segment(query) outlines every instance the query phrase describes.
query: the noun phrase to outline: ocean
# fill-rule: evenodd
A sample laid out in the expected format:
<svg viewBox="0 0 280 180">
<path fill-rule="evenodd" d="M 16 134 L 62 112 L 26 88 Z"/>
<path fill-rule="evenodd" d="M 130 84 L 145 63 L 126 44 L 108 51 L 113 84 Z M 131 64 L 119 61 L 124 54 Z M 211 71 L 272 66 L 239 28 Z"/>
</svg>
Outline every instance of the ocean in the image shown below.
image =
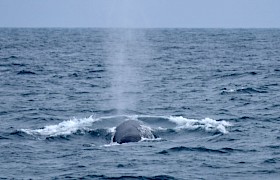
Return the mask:
<svg viewBox="0 0 280 180">
<path fill-rule="evenodd" d="M 0 179 L 216 179 L 278 179 L 280 175 L 280 85 L 280 29 L 113 29 L 91 28 L 0 28 Z M 127 120 L 138 120 L 155 134 L 155 138 L 143 138 L 138 142 L 118 144 L 111 141 L 117 126 Z"/>
</svg>

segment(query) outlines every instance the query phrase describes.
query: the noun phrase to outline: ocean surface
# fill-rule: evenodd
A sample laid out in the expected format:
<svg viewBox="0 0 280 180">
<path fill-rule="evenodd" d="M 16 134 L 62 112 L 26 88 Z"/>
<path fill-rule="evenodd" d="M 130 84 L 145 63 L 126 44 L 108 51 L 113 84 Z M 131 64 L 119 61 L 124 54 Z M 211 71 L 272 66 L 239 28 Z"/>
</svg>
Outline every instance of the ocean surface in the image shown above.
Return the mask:
<svg viewBox="0 0 280 180">
<path fill-rule="evenodd" d="M 0 28 L 0 179 L 187 179 L 279 179 L 280 173 L 280 29 L 114 29 L 12 28 Z M 139 142 L 119 144 L 111 142 L 115 129 L 120 123 L 131 119 L 140 121 L 157 136 L 153 138 L 144 138 Z"/>
</svg>

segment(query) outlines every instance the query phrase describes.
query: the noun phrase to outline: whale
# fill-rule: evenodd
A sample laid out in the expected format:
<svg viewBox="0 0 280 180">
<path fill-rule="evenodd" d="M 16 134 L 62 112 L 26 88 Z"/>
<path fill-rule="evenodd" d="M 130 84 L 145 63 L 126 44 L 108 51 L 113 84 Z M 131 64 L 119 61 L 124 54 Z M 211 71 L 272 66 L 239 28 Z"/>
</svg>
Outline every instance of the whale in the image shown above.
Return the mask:
<svg viewBox="0 0 280 180">
<path fill-rule="evenodd" d="M 155 137 L 152 132 L 148 129 L 143 127 L 140 121 L 132 120 L 128 120 L 121 123 L 121 124 L 116 127 L 115 133 L 113 138 L 113 142 L 116 142 L 120 144 L 125 143 L 133 142 L 137 142 L 141 140 L 143 136 L 143 138 L 153 138 Z"/>
</svg>

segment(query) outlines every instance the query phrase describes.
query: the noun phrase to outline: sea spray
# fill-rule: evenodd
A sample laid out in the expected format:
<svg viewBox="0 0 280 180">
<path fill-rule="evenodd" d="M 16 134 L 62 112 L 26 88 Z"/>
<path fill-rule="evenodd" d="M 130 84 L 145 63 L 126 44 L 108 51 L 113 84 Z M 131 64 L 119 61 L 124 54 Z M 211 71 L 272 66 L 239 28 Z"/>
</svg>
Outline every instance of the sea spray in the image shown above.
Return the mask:
<svg viewBox="0 0 280 180">
<path fill-rule="evenodd" d="M 140 100 L 140 96 L 142 91 L 142 85 L 139 80 L 141 65 L 142 58 L 144 58 L 140 55 L 146 53 L 141 50 L 140 46 L 145 46 L 140 43 L 140 39 L 144 38 L 144 33 L 138 33 L 138 31 L 134 29 L 119 29 L 113 32 L 109 31 L 107 42 L 108 46 L 107 53 L 107 60 L 106 58 L 107 67 L 110 77 L 111 89 L 110 87 L 111 101 L 110 105 L 114 109 L 116 109 L 118 114 L 122 114 L 127 110 L 137 111 L 136 107 Z"/>
<path fill-rule="evenodd" d="M 31 135 L 52 136 L 67 135 L 69 135 L 76 132 L 77 130 L 84 129 L 91 126 L 93 122 L 100 120 L 101 119 L 96 119 L 92 117 L 94 116 L 89 116 L 91 117 L 79 119 L 75 118 L 69 120 L 63 121 L 61 123 L 54 125 L 49 125 L 39 129 L 33 129 L 35 130 L 29 129 L 21 129 L 21 131 Z"/>
<path fill-rule="evenodd" d="M 177 124 L 177 129 L 196 129 L 200 128 L 205 130 L 208 131 L 217 131 L 224 134 L 228 133 L 228 130 L 227 132 L 226 127 L 232 126 L 229 122 L 225 121 L 217 121 L 213 119 L 209 118 L 201 119 L 202 120 L 191 119 L 185 118 L 181 116 L 175 117 L 176 116 L 172 116 L 168 119 L 171 121 Z"/>
</svg>

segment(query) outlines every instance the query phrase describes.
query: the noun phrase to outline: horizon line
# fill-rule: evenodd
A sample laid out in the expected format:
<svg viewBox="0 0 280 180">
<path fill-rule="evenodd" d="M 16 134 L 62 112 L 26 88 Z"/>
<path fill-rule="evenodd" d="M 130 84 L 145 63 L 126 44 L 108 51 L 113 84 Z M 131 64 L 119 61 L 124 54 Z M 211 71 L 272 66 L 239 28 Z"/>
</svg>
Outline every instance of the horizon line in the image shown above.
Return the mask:
<svg viewBox="0 0 280 180">
<path fill-rule="evenodd" d="M 280 29 L 280 27 L 182 27 L 184 26 L 180 27 L 121 27 L 115 26 L 110 27 L 102 26 L 64 26 L 0 26 L 0 28 L 28 28 L 33 29 L 31 28 L 38 29 L 52 29 L 50 28 L 57 29 Z"/>
</svg>

